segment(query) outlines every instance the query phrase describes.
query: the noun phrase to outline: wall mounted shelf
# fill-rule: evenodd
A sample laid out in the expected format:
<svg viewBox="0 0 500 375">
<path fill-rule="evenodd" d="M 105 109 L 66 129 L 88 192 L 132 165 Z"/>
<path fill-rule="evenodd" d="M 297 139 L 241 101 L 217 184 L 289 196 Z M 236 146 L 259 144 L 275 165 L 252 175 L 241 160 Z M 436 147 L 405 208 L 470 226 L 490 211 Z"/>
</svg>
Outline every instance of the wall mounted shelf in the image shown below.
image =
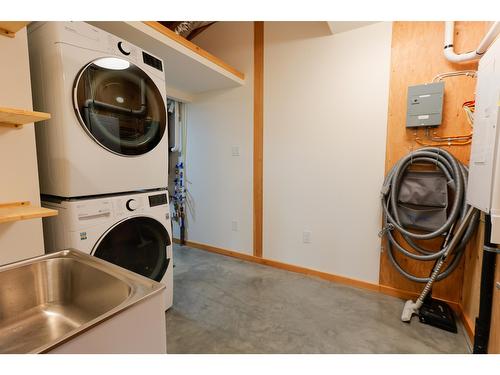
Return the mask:
<svg viewBox="0 0 500 375">
<path fill-rule="evenodd" d="M 164 61 L 167 91 L 167 96 L 183 101 L 190 101 L 194 100 L 194 95 L 209 91 L 237 87 L 244 84 L 244 74 L 215 56 L 155 21 L 141 22 L 89 22 L 90 24 L 115 35 L 134 44 L 160 58 Z"/>
<path fill-rule="evenodd" d="M 26 25 L 30 23 L 26 21 L 0 21 L 0 35 L 6 36 L 11 38 L 15 37 L 16 32 L 17 32 L 26 26 Z"/>
<path fill-rule="evenodd" d="M 11 127 L 15 128 L 27 124 L 50 119 L 51 115 L 47 113 L 31 111 L 13 108 L 8 108 L 0 107 L 0 126 Z"/>
<path fill-rule="evenodd" d="M 58 210 L 49 209 L 41 207 L 31 206 L 30 201 L 21 201 L 23 202 L 18 202 L 0 203 L 0 223 L 13 222 L 23 220 L 46 217 L 55 216 L 58 214 Z"/>
</svg>

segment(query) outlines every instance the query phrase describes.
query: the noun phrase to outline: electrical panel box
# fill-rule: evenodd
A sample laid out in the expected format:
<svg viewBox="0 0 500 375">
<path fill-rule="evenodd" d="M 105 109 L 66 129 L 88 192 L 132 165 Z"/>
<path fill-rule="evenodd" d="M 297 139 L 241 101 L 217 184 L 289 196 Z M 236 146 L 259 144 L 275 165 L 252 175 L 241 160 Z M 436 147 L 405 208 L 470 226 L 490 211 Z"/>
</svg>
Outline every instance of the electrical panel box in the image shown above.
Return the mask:
<svg viewBox="0 0 500 375">
<path fill-rule="evenodd" d="M 427 127 L 440 125 L 442 121 L 442 114 L 444 91 L 444 82 L 438 82 L 429 84 L 417 85 L 408 87 L 407 102 L 407 116 L 406 127 Z"/>
<path fill-rule="evenodd" d="M 500 118 L 500 39 L 497 39 L 479 61 L 477 77 L 474 119 L 474 125 L 469 170 L 467 196 L 467 203 L 491 215 L 492 232 L 490 242 L 500 244 L 500 138 L 499 134 Z"/>
</svg>

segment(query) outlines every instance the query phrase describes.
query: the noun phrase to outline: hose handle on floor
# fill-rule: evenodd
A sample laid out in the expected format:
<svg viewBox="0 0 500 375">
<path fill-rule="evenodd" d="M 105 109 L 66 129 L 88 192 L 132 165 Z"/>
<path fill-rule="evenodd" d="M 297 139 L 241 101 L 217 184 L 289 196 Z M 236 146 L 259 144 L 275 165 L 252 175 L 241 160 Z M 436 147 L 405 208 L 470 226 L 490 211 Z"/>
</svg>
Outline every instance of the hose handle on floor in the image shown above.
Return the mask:
<svg viewBox="0 0 500 375">
<path fill-rule="evenodd" d="M 457 245 L 462 235 L 466 229 L 475 213 L 477 209 L 474 207 L 470 206 L 464 218 L 461 222 L 456 232 L 453 236 L 450 242 L 445 251 L 437 263 L 434 269 L 430 278 L 419 297 L 417 301 L 417 308 L 420 308 L 424 301 L 427 295 L 430 291 L 434 282 L 439 274 L 440 270 L 444 263 L 447 257 L 450 255 Z"/>
</svg>

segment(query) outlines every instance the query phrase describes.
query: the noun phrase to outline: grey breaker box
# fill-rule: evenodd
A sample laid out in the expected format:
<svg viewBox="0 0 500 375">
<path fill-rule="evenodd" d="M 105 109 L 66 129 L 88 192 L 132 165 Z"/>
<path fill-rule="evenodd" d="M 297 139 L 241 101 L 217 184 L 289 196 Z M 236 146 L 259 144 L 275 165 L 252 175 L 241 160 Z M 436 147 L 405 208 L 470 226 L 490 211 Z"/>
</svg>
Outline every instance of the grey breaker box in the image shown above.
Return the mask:
<svg viewBox="0 0 500 375">
<path fill-rule="evenodd" d="M 442 120 L 442 112 L 444 92 L 444 82 L 438 82 L 429 84 L 417 85 L 408 87 L 407 104 L 407 116 L 406 127 L 420 127 L 437 126 L 441 124 Z"/>
</svg>

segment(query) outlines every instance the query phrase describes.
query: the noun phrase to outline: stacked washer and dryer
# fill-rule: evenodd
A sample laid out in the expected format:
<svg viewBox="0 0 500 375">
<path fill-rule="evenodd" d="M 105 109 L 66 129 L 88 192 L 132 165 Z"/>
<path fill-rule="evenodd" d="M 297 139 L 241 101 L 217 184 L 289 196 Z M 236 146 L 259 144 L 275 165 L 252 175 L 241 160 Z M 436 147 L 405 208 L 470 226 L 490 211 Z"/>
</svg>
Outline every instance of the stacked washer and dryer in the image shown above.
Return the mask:
<svg viewBox="0 0 500 375">
<path fill-rule="evenodd" d="M 166 288 L 166 309 L 173 304 L 173 287 L 172 237 L 167 187 L 168 181 L 168 139 L 166 105 L 165 78 L 162 60 L 115 36 L 83 22 L 39 22 L 30 25 L 28 37 L 34 109 L 51 113 L 52 118 L 36 129 L 40 184 L 43 206 L 57 209 L 60 215 L 44 220 L 45 251 L 52 252 L 73 247 L 165 284 Z"/>
</svg>

